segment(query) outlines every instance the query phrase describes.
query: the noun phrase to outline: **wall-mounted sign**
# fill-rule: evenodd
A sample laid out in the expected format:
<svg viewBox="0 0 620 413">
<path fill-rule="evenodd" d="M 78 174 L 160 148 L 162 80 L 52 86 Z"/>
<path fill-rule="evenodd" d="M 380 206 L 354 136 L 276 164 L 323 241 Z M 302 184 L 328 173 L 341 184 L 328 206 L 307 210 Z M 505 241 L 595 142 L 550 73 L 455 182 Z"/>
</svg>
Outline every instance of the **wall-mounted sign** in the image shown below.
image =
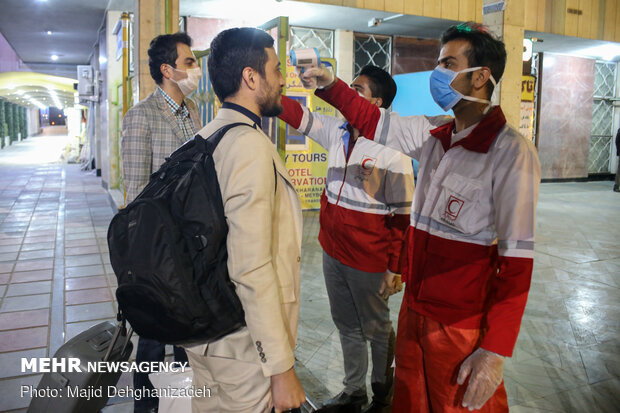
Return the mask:
<svg viewBox="0 0 620 413">
<path fill-rule="evenodd" d="M 520 121 L 519 130 L 521 134 L 530 140 L 533 140 L 534 116 L 534 96 L 536 77 L 529 75 L 524 75 L 522 78 L 522 86 L 520 110 Z"/>
<path fill-rule="evenodd" d="M 521 100 L 525 101 L 534 102 L 534 91 L 536 79 L 533 75 L 522 75 L 522 83 Z"/>
<path fill-rule="evenodd" d="M 291 180 L 300 198 L 303 209 L 320 209 L 320 198 L 325 186 L 328 166 L 328 156 L 327 150 L 298 131 L 287 125 L 286 130 L 286 148 L 285 163 Z M 312 91 L 304 88 L 296 72 L 295 67 L 291 65 L 290 58 L 287 59 L 286 95 L 309 108 L 312 112 L 330 116 L 336 116 L 336 109 L 314 95 Z M 322 57 L 321 60 L 329 63 L 335 68 L 335 59 Z"/>
<path fill-rule="evenodd" d="M 486 15 L 492 13 L 503 11 L 505 10 L 505 1 L 503 0 L 487 4 L 483 6 L 483 15 Z"/>
</svg>

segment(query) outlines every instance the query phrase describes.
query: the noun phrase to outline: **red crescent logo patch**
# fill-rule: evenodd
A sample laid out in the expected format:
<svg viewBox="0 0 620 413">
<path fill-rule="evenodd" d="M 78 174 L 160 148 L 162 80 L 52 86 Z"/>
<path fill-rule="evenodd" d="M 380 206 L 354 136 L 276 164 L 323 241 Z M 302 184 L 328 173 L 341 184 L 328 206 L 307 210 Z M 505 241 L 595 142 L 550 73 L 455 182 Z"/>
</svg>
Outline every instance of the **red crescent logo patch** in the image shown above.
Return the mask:
<svg viewBox="0 0 620 413">
<path fill-rule="evenodd" d="M 364 155 L 360 164 L 361 168 L 360 173 L 364 175 L 369 175 L 372 171 L 373 170 L 376 163 L 376 158 L 371 157 L 366 155 Z"/>
<path fill-rule="evenodd" d="M 445 215 L 449 217 L 453 220 L 457 218 L 462 208 L 464 201 L 451 195 L 450 196 L 446 204 Z"/>
</svg>

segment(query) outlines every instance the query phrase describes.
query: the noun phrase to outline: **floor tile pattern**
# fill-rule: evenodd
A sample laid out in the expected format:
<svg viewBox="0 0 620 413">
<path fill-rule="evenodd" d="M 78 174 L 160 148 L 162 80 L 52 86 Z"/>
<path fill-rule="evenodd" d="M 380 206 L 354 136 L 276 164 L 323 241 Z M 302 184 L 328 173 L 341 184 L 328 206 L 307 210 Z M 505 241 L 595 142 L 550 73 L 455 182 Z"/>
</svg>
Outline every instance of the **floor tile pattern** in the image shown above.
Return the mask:
<svg viewBox="0 0 620 413">
<path fill-rule="evenodd" d="M 504 374 L 511 412 L 620 412 L 620 396 L 620 195 L 611 191 L 612 182 L 592 182 L 588 183 L 550 183 L 542 185 L 537 214 L 536 256 L 531 288 L 518 341 L 513 357 L 506 359 Z M 318 232 L 318 212 L 304 214 L 304 248 L 302 252 L 302 299 L 298 348 L 296 354 L 302 363 L 334 394 L 342 389 L 343 364 L 338 336 L 329 314 L 329 307 L 321 270 L 321 251 L 315 240 Z M 395 326 L 402 297 L 401 293 L 390 298 L 391 318 Z M 370 389 L 370 375 L 366 383 Z"/>
</svg>

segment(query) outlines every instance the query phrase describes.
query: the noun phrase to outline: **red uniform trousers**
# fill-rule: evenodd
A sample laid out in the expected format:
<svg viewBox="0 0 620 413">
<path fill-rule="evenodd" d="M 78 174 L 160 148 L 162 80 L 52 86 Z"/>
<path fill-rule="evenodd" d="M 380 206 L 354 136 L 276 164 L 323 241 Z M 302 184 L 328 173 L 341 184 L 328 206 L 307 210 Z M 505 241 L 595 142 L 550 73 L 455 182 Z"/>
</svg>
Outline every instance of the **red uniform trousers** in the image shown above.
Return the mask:
<svg viewBox="0 0 620 413">
<path fill-rule="evenodd" d="M 479 329 L 463 329 L 444 325 L 409 309 L 404 298 L 399 315 L 395 354 L 396 362 L 393 405 L 392 412 L 397 413 L 437 413 L 470 412 L 461 406 L 462 400 L 469 381 L 460 387 L 456 381 L 461 363 L 478 347 L 482 337 Z M 508 412 L 507 396 L 503 381 L 494 394 L 481 409 L 476 411 L 486 413 Z"/>
</svg>

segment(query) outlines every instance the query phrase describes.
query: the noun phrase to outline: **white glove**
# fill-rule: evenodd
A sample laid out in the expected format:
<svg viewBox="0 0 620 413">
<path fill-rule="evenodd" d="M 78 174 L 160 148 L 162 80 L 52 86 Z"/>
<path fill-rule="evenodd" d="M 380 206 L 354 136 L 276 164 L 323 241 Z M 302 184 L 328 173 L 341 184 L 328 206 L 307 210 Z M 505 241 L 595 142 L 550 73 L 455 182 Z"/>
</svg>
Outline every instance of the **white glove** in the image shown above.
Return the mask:
<svg viewBox="0 0 620 413">
<path fill-rule="evenodd" d="M 395 274 L 388 269 L 383 276 L 382 285 L 379 294 L 385 299 L 392 295 L 401 291 L 403 287 L 400 274 Z"/>
<path fill-rule="evenodd" d="M 301 82 L 307 88 L 314 88 L 312 87 L 324 88 L 331 85 L 335 80 L 335 76 L 333 72 L 333 68 L 330 66 L 321 65 L 320 67 L 309 68 L 299 75 Z"/>
<path fill-rule="evenodd" d="M 470 376 L 468 385 L 462 401 L 462 406 L 467 407 L 470 411 L 480 409 L 489 399 L 495 392 L 498 387 L 502 382 L 504 357 L 495 353 L 479 348 L 465 359 L 461 365 L 456 383 L 460 385 L 464 384 L 468 376 Z"/>
</svg>

